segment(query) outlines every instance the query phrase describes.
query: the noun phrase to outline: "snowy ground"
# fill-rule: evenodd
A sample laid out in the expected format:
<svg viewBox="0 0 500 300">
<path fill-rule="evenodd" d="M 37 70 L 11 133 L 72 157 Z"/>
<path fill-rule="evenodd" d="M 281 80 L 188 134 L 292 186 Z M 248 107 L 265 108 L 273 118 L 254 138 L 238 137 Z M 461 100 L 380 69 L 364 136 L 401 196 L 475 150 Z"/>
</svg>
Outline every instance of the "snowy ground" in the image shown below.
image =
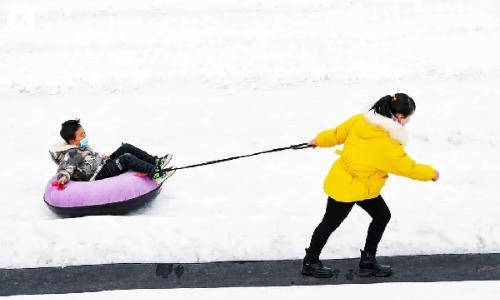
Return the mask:
<svg viewBox="0 0 500 300">
<path fill-rule="evenodd" d="M 74 300 L 91 298 L 96 300 L 107 299 L 222 299 L 308 299 L 312 296 L 316 298 L 351 299 L 395 300 L 404 299 L 412 300 L 435 299 L 439 294 L 439 299 L 444 300 L 479 299 L 484 300 L 497 299 L 500 291 L 500 285 L 498 281 L 485 281 L 483 282 L 450 282 L 428 283 L 393 283 L 362 285 L 325 286 L 303 287 L 243 288 L 193 289 L 159 290 L 148 290 L 118 291 L 91 293 L 56 295 L 30 296 L 16 296 L 11 298 L 16 300 L 39 299 L 67 299 L 69 295 Z"/>
<path fill-rule="evenodd" d="M 392 176 L 383 193 L 393 217 L 380 246 L 380 255 L 487 252 L 500 252 L 500 206 L 496 198 L 500 137 L 497 122 L 500 94 L 497 87 L 500 79 L 500 3 L 496 1 L 285 1 L 130 1 L 0 1 L 0 101 L 1 155 L 0 268 L 131 262 L 200 262 L 207 261 L 300 258 L 324 210 L 326 197 L 322 190 L 322 180 L 336 156 L 331 149 L 305 150 L 281 153 L 179 172 L 166 183 L 162 193 L 149 208 L 125 217 L 91 217 L 61 220 L 51 213 L 42 201 L 43 187 L 56 170 L 47 149 L 58 140 L 59 124 L 69 118 L 80 117 L 94 149 L 109 154 L 124 140 L 156 154 L 175 153 L 174 164 L 181 165 L 309 141 L 320 130 L 335 126 L 381 96 L 399 91 L 408 93 L 417 101 L 417 112 L 408 127 L 413 136 L 407 150 L 416 160 L 434 165 L 443 176 L 438 183 L 422 183 Z M 323 258 L 355 257 L 363 245 L 369 218 L 361 209 L 355 209 L 326 246 Z"/>
</svg>

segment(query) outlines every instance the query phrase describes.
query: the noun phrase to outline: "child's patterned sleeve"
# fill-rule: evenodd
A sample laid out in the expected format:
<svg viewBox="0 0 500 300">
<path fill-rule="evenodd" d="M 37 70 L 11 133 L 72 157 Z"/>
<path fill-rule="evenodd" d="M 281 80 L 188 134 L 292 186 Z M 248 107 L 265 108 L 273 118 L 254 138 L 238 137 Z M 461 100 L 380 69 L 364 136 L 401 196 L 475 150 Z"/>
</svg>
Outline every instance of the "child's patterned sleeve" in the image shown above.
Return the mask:
<svg viewBox="0 0 500 300">
<path fill-rule="evenodd" d="M 66 180 L 69 181 L 74 172 L 76 168 L 76 166 L 73 161 L 70 157 L 69 153 L 66 153 L 60 163 L 57 172 L 57 180 L 59 180 L 64 177 L 66 177 Z"/>
</svg>

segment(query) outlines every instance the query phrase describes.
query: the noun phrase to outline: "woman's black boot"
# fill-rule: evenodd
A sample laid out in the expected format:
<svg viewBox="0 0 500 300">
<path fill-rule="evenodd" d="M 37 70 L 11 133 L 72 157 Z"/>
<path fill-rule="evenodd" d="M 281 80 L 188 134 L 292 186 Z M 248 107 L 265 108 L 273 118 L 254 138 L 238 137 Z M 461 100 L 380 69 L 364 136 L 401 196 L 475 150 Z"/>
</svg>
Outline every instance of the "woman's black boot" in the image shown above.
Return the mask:
<svg viewBox="0 0 500 300">
<path fill-rule="evenodd" d="M 322 262 L 318 259 L 310 258 L 308 255 L 308 249 L 306 249 L 306 255 L 303 260 L 303 264 L 301 274 L 307 276 L 312 276 L 316 278 L 330 278 L 334 275 L 331 269 L 323 266 Z"/>
<path fill-rule="evenodd" d="M 386 277 L 391 276 L 392 270 L 390 266 L 386 265 L 381 265 L 377 262 L 375 256 L 377 251 L 365 251 L 361 250 L 361 257 L 359 265 L 359 276 L 364 277 L 372 276 L 379 277 Z"/>
</svg>

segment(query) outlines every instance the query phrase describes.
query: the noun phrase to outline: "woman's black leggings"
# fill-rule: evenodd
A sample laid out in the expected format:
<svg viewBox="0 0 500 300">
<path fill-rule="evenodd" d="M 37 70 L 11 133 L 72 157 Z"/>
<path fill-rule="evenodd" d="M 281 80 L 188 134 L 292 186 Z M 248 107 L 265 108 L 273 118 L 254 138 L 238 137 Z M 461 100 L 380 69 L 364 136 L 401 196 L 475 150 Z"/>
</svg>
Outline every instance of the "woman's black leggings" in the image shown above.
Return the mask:
<svg viewBox="0 0 500 300">
<path fill-rule="evenodd" d="M 379 243 L 386 227 L 391 217 L 390 211 L 382 197 L 378 196 L 376 198 L 350 203 L 339 202 L 329 197 L 325 214 L 321 222 L 315 230 L 312 236 L 310 245 L 307 252 L 307 257 L 314 262 L 318 260 L 321 252 L 331 234 L 334 232 L 347 216 L 355 203 L 362 208 L 372 217 L 372 221 L 369 226 L 364 251 L 376 252 Z"/>
</svg>

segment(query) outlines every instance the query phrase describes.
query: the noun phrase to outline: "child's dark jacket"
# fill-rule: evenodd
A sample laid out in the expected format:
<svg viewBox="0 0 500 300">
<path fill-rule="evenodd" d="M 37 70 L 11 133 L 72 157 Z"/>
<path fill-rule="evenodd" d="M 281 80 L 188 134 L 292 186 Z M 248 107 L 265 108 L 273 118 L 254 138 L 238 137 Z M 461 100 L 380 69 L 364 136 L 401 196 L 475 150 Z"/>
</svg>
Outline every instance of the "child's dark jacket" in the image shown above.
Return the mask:
<svg viewBox="0 0 500 300">
<path fill-rule="evenodd" d="M 61 141 L 53 146 L 50 151 L 51 157 L 59 167 L 57 171 L 57 180 L 58 180 L 65 176 L 67 180 L 84 181 L 89 181 L 94 180 L 97 174 L 101 169 L 104 163 L 104 162 L 99 153 L 95 152 L 89 147 L 79 147 L 74 145 L 70 145 L 64 141 Z"/>
</svg>

